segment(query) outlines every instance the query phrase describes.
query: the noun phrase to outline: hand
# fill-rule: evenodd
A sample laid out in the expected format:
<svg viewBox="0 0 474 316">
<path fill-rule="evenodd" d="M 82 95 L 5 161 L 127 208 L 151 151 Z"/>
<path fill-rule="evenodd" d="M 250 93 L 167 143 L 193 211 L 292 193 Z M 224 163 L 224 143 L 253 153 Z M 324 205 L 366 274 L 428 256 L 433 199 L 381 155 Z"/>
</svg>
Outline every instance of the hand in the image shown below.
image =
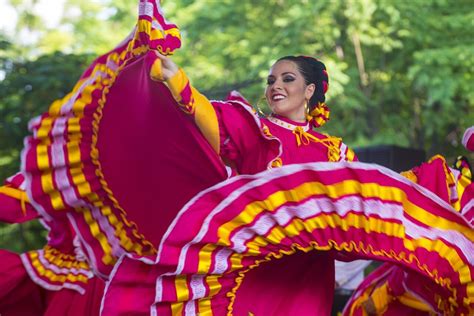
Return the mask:
<svg viewBox="0 0 474 316">
<path fill-rule="evenodd" d="M 178 67 L 170 58 L 163 55 L 156 51 L 155 52 L 155 53 L 158 58 L 161 62 L 161 71 L 163 79 L 164 80 L 166 81 L 177 73 L 179 69 Z"/>
</svg>

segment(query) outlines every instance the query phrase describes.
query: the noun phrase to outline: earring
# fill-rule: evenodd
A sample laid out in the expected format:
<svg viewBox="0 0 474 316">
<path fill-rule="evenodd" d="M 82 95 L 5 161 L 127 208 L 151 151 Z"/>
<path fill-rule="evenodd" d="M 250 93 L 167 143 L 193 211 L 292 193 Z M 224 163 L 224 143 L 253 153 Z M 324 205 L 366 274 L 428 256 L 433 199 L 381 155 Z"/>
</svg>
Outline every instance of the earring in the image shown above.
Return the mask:
<svg viewBox="0 0 474 316">
<path fill-rule="evenodd" d="M 313 120 L 313 116 L 310 113 L 309 104 L 308 106 L 308 102 L 306 99 L 304 107 L 305 109 L 305 116 L 307 121 L 310 122 Z"/>
<path fill-rule="evenodd" d="M 271 113 L 268 109 L 268 103 L 266 102 L 266 98 L 264 94 L 258 101 L 256 105 L 257 110 L 258 114 L 264 117 L 265 117 L 271 114 Z M 262 101 L 265 101 L 265 104 L 263 104 L 263 107 L 266 111 L 263 110 L 261 104 L 262 106 Z"/>
</svg>

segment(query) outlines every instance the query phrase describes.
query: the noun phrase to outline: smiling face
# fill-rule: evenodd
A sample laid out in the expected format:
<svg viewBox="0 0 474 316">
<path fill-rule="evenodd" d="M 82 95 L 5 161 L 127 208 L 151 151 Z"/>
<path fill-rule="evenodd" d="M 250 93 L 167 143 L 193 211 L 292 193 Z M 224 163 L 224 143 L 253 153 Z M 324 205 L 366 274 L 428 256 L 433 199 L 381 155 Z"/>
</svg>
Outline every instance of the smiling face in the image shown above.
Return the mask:
<svg viewBox="0 0 474 316">
<path fill-rule="evenodd" d="M 300 122 L 304 122 L 306 120 L 305 105 L 314 93 L 315 85 L 313 84 L 306 85 L 305 80 L 296 63 L 288 60 L 281 60 L 274 64 L 270 70 L 267 80 L 267 87 L 265 91 L 266 98 L 272 112 L 292 120 Z"/>
</svg>

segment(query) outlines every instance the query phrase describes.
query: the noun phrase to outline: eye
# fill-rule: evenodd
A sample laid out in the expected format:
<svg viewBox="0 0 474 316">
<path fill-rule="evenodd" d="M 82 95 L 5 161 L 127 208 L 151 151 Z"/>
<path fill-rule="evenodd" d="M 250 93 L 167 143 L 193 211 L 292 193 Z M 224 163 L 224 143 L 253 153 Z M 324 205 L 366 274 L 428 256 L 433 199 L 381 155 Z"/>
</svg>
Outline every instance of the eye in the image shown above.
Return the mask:
<svg viewBox="0 0 474 316">
<path fill-rule="evenodd" d="M 274 84 L 275 80 L 274 78 L 267 78 L 267 85 L 271 85 Z"/>
<path fill-rule="evenodd" d="M 295 80 L 295 78 L 291 76 L 285 76 L 283 79 L 284 82 L 291 82 Z"/>
</svg>

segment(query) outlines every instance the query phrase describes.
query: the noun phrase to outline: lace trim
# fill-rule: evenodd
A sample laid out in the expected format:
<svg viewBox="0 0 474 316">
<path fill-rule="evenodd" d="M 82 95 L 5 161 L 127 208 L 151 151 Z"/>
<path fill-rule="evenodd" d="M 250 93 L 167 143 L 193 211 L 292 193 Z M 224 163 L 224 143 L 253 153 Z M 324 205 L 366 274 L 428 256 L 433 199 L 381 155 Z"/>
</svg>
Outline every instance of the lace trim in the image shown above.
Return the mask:
<svg viewBox="0 0 474 316">
<path fill-rule="evenodd" d="M 273 116 L 268 116 L 267 119 L 271 122 L 275 124 L 288 130 L 293 131 L 299 128 L 306 132 L 310 130 L 310 125 L 308 121 L 306 124 L 307 125 L 301 126 L 292 124 L 284 121 L 280 119 Z"/>
</svg>

